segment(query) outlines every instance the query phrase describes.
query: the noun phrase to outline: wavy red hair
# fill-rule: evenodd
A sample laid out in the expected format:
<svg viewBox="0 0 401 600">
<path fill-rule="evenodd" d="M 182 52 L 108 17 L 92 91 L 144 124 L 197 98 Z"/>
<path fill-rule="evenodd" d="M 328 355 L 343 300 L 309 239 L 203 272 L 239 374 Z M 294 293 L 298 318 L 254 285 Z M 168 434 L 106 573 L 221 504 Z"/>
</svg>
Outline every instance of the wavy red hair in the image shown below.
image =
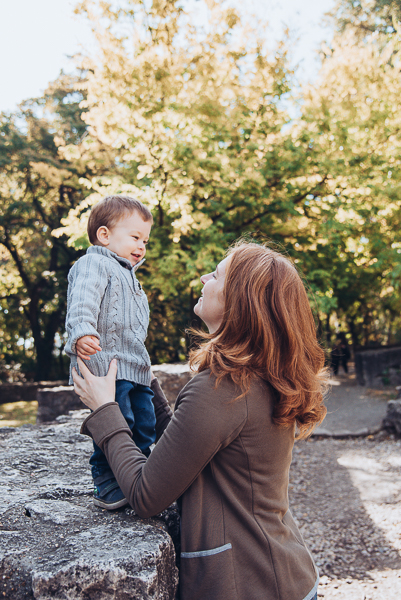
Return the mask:
<svg viewBox="0 0 401 600">
<path fill-rule="evenodd" d="M 226 253 L 229 258 L 224 287 L 224 318 L 218 330 L 211 334 L 199 331 L 195 333 L 204 341 L 198 348 L 191 351 L 189 359 L 191 368 L 201 371 L 210 368 L 217 380 L 217 386 L 224 377 L 230 377 L 242 392 L 241 396 L 247 393 L 254 377 L 258 376 L 269 383 L 276 391 L 276 400 L 273 412 L 273 420 L 278 426 L 289 427 L 296 423 L 298 431 L 297 438 L 307 438 L 312 432 L 314 427 L 323 420 L 327 411 L 323 403 L 323 398 L 327 383 L 324 352 L 317 340 L 314 320 L 304 285 L 294 265 L 286 257 L 262 244 L 247 242 L 240 242 Z"/>
</svg>

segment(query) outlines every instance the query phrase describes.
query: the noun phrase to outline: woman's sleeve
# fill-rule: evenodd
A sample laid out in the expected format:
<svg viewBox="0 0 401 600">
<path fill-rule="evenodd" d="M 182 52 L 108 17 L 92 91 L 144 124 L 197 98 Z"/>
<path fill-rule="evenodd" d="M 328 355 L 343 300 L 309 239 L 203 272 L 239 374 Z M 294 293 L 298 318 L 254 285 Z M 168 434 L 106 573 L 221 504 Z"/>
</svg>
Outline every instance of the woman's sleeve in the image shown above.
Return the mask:
<svg viewBox="0 0 401 600">
<path fill-rule="evenodd" d="M 151 388 L 154 394 L 153 403 L 155 411 L 156 421 L 156 441 L 157 443 L 162 434 L 168 425 L 172 417 L 173 413 L 171 409 L 160 385 L 156 377 L 151 383 Z"/>
<path fill-rule="evenodd" d="M 148 517 L 158 514 L 184 493 L 218 451 L 226 446 L 237 437 L 246 420 L 246 402 L 244 398 L 232 402 L 238 394 L 232 385 L 221 384 L 216 390 L 214 386 L 214 380 L 206 371 L 192 378 L 181 394 L 179 403 L 169 423 L 148 459 L 140 451 L 132 440 L 130 431 L 116 403 L 108 403 L 93 413 L 85 420 L 81 432 L 90 435 L 103 451 L 114 474 L 126 498 L 139 516 Z"/>
</svg>

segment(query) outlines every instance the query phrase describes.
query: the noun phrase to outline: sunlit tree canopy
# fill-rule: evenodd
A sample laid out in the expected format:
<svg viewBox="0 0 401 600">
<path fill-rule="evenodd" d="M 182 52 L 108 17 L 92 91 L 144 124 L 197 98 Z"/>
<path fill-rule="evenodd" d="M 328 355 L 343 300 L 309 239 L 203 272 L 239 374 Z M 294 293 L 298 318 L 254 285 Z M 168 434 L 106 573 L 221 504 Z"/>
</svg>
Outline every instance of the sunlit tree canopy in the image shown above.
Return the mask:
<svg viewBox="0 0 401 600">
<path fill-rule="evenodd" d="M 336 331 L 345 330 L 355 346 L 399 342 L 401 250 L 400 223 L 401 85 L 399 56 L 400 6 L 397 1 L 340 2 L 330 18 L 335 32 L 333 40 L 321 48 L 321 70 L 314 84 L 300 86 L 289 59 L 292 41 L 286 32 L 272 50 L 268 26 L 247 20 L 228 2 L 206 1 L 207 23 L 196 24 L 184 4 L 173 0 L 133 1 L 115 4 L 87 0 L 77 5 L 77 12 L 92 25 L 98 49 L 79 58 L 79 78 L 62 77 L 51 85 L 44 98 L 25 103 L 17 114 L 2 116 L 0 141 L 1 197 L 0 243 L 1 295 L 0 327 L 4 328 L 2 361 L 22 362 L 28 372 L 29 355 L 36 363 L 35 377 L 44 377 L 37 365 L 43 347 L 43 364 L 59 363 L 59 374 L 66 366 L 55 345 L 63 345 L 66 275 L 72 263 L 87 248 L 86 224 L 91 206 L 109 193 L 131 194 L 151 207 L 155 220 L 145 264 L 138 273 L 150 300 L 151 312 L 148 346 L 153 362 L 185 360 L 189 342 L 184 330 L 196 319 L 192 311 L 200 291 L 199 275 L 213 269 L 231 243 L 242 236 L 270 241 L 292 257 L 306 281 L 323 343 L 329 344 Z M 35 340 L 30 355 L 21 344 L 21 340 Z"/>
</svg>

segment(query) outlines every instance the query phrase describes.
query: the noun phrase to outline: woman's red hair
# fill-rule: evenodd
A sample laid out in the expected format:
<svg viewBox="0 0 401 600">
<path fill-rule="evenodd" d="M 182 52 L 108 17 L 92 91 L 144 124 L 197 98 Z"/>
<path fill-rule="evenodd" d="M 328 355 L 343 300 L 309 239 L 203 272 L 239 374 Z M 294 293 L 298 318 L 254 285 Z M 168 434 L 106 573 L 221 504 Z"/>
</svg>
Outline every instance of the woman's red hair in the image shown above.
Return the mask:
<svg viewBox="0 0 401 600">
<path fill-rule="evenodd" d="M 273 422 L 279 426 L 286 427 L 297 425 L 299 438 L 304 438 L 311 434 L 315 426 L 323 420 L 327 411 L 323 403 L 323 394 L 326 384 L 325 355 L 317 340 L 314 320 L 303 283 L 295 267 L 286 257 L 264 245 L 247 242 L 240 242 L 229 250 L 224 289 L 224 319 L 217 331 L 211 334 L 196 332 L 204 341 L 197 349 L 191 351 L 189 360 L 191 367 L 200 371 L 210 368 L 218 382 L 229 376 L 242 391 L 242 395 L 247 393 L 254 377 L 258 376 L 269 383 L 276 392 L 276 401 L 273 413 Z"/>
</svg>

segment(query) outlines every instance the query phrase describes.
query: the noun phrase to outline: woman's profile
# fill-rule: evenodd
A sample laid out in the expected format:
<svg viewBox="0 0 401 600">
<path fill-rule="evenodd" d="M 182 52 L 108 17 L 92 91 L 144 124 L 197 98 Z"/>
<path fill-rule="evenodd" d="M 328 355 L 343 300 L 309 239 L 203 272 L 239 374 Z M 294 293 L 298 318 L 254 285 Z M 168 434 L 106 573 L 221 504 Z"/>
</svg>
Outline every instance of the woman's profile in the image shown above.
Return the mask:
<svg viewBox="0 0 401 600">
<path fill-rule="evenodd" d="M 287 258 L 263 245 L 242 242 L 232 248 L 214 272 L 200 277 L 204 287 L 195 311 L 208 327 L 209 333 L 198 333 L 203 342 L 191 353 L 190 363 L 197 373 L 179 394 L 172 414 L 156 379 L 152 381 L 156 419 L 157 443 L 148 460 L 136 446 L 114 399 L 113 377 L 116 369 L 113 363 L 106 379 L 92 376 L 81 361 L 83 379 L 74 374 L 76 391 L 94 412 L 84 421 L 82 432 L 91 436 L 102 449 L 126 498 L 140 517 L 153 517 L 178 499 L 181 516 L 180 600 L 311 600 L 317 597 L 318 573 L 290 511 L 288 497 L 288 477 L 295 437 L 307 437 L 326 414 L 322 393 L 325 383 L 324 354 L 316 338 L 315 325 L 303 283 L 295 268 Z"/>
</svg>

